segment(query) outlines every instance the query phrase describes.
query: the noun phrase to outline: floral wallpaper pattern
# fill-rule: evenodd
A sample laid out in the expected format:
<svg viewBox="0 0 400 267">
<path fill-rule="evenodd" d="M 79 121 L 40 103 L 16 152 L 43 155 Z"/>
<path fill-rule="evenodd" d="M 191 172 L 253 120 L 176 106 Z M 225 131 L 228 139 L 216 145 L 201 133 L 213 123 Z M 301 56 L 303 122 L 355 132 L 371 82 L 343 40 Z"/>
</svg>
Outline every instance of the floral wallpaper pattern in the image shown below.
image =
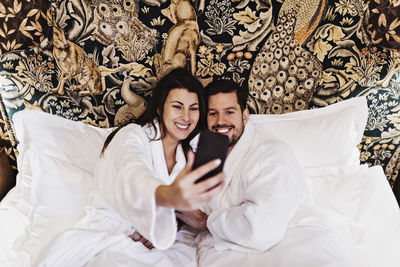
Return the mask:
<svg viewBox="0 0 400 267">
<path fill-rule="evenodd" d="M 373 0 L 369 2 L 370 16 L 368 22 L 367 29 L 371 36 L 372 41 L 377 44 L 383 47 L 391 49 L 400 49 L 400 8 L 400 0 Z"/>
<path fill-rule="evenodd" d="M 229 78 L 249 87 L 250 95 L 248 104 L 252 113 L 283 113 L 326 106 L 355 96 L 366 96 L 369 104 L 369 117 L 363 139 L 359 146 L 362 163 L 383 166 L 390 185 L 394 186 L 400 167 L 400 102 L 399 98 L 400 80 L 399 72 L 400 56 L 395 48 L 398 26 L 397 19 L 389 16 L 394 11 L 378 7 L 383 1 L 376 1 L 372 4 L 362 0 L 182 0 L 60 0 L 52 2 L 52 9 L 48 12 L 50 28 L 47 35 L 36 48 L 9 52 L 0 57 L 0 90 L 8 117 L 18 110 L 28 108 L 41 110 L 101 127 L 110 127 L 140 115 L 157 79 L 174 66 L 186 66 L 205 84 L 215 78 Z M 382 40 L 391 41 L 391 47 L 378 45 L 380 36 L 384 36 Z M 396 1 L 389 1 L 388 6 L 399 9 Z M 374 22 L 374 14 L 390 14 L 377 17 L 378 21 Z"/>
<path fill-rule="evenodd" d="M 6 0 L 0 2 L 0 55 L 10 51 L 12 51 L 32 48 L 38 45 L 47 35 L 48 26 L 46 14 L 49 6 L 48 0 L 27 0 L 23 1 L 15 0 Z M 0 112 L 0 147 L 5 147 L 13 168 L 16 171 L 16 161 L 8 133 L 8 127 Z"/>
</svg>

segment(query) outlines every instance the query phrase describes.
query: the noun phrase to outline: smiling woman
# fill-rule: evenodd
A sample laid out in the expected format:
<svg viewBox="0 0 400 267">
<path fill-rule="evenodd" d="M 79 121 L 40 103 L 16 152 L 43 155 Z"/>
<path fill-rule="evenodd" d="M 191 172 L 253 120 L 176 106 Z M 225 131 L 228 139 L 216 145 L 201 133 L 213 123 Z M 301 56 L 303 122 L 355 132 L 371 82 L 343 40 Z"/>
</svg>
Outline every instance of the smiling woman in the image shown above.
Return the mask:
<svg viewBox="0 0 400 267">
<path fill-rule="evenodd" d="M 198 96 L 195 92 L 191 92 L 184 88 L 177 88 L 170 91 L 166 99 L 164 106 L 163 120 L 165 126 L 165 130 L 161 130 L 162 140 L 164 151 L 164 155 L 166 160 L 168 171 L 171 172 L 174 165 L 175 164 L 176 148 L 180 141 L 186 139 L 195 128 L 200 117 Z"/>
<path fill-rule="evenodd" d="M 203 93 L 203 87 L 199 81 L 189 72 L 185 69 L 179 68 L 172 71 L 161 79 L 157 84 L 153 91 L 153 95 L 149 102 L 147 109 L 135 122 L 137 124 L 143 126 L 150 123 L 155 130 L 155 135 L 157 135 L 157 128 L 154 122 L 158 122 L 162 139 L 168 132 L 166 128 L 165 116 L 177 116 L 171 114 L 174 112 L 178 113 L 179 109 L 189 108 L 190 113 L 198 113 L 196 120 L 192 122 L 192 131 L 188 131 L 188 135 L 181 139 L 183 148 L 185 152 L 189 151 L 189 141 L 198 133 L 201 128 L 205 127 L 205 110 L 206 110 Z M 133 122 L 134 121 L 129 121 L 118 127 L 107 139 L 104 145 L 103 152 L 116 134 L 120 129 Z M 188 123 L 181 123 L 184 121 L 179 121 L 183 126 Z M 184 108 L 184 103 L 189 106 Z M 189 118 L 185 118 L 182 120 L 187 120 Z M 181 115 L 185 114 L 180 111 Z M 176 89 L 184 89 L 182 90 L 174 90 Z"/>
</svg>

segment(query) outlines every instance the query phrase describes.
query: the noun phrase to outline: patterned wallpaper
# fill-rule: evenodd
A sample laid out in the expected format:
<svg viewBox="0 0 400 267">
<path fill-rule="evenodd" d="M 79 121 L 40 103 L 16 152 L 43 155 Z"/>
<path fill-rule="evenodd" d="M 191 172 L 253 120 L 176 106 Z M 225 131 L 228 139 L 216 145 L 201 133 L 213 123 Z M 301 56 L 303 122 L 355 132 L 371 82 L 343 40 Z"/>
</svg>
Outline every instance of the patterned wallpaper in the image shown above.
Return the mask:
<svg viewBox="0 0 400 267">
<path fill-rule="evenodd" d="M 0 2 L 0 56 L 5 53 L 11 51 L 27 49 L 37 46 L 47 35 L 48 28 L 46 12 L 47 12 L 49 5 L 49 0 L 27 0 L 23 1 L 15 0 L 6 0 Z M 0 113 L 0 147 L 5 147 L 13 168 L 16 172 L 16 159 L 12 147 L 8 133 L 8 128 L 1 112 Z"/>
<path fill-rule="evenodd" d="M 33 29 L 34 21 L 48 16 L 49 29 L 45 22 L 38 33 L 40 44 L 33 49 L 14 50 L 0 57 L 0 90 L 6 109 L 5 115 L 10 118 L 15 111 L 27 108 L 41 110 L 101 127 L 114 126 L 128 118 L 140 116 L 156 80 L 175 66 L 188 67 L 204 84 L 216 77 L 230 78 L 250 88 L 249 106 L 252 113 L 282 113 L 321 107 L 356 96 L 366 95 L 369 105 L 369 117 L 363 140 L 359 146 L 362 163 L 383 166 L 389 183 L 393 186 L 399 174 L 400 134 L 400 78 L 399 72 L 400 59 L 397 47 L 399 39 L 398 1 L 383 1 L 343 0 L 148 0 L 60 0 L 52 2 L 51 12 L 33 11 L 17 17 L 26 19 L 25 32 Z M 11 18 L 15 15 L 21 1 L 15 0 L 0 5 L 0 19 Z M 0 21 L 0 34 L 16 27 Z M 128 76 L 133 78 L 133 83 L 124 82 Z M 7 40 L 14 46 L 20 42 Z"/>
</svg>

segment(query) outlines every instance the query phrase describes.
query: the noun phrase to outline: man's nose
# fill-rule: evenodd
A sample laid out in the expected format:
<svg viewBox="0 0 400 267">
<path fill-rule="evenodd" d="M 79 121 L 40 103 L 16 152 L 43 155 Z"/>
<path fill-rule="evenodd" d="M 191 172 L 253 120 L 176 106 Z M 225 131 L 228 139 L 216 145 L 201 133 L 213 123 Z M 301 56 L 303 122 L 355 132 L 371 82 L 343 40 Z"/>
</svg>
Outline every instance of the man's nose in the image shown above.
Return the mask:
<svg viewBox="0 0 400 267">
<path fill-rule="evenodd" d="M 224 115 L 222 114 L 218 114 L 217 120 L 217 124 L 222 125 L 226 123 L 226 119 Z"/>
</svg>

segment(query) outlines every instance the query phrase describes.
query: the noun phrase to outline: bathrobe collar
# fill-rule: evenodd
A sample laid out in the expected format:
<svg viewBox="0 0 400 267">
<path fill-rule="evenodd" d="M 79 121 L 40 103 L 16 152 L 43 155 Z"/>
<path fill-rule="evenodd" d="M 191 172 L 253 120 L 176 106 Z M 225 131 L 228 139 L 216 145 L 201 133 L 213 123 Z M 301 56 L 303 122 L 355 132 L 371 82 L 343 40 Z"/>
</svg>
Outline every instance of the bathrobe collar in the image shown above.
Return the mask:
<svg viewBox="0 0 400 267">
<path fill-rule="evenodd" d="M 143 126 L 146 134 L 149 139 L 150 144 L 152 153 L 153 162 L 155 169 L 155 171 L 162 181 L 167 184 L 171 184 L 179 173 L 184 167 L 186 163 L 186 160 L 181 144 L 178 144 L 176 151 L 176 155 L 175 157 L 176 163 L 172 170 L 170 174 L 168 174 L 168 169 L 166 163 L 162 142 L 160 137 L 161 137 L 160 129 L 158 121 L 154 120 L 155 129 L 151 123 L 149 123 Z"/>
<path fill-rule="evenodd" d="M 241 166 L 240 161 L 247 158 L 247 154 L 255 137 L 255 130 L 252 124 L 248 122 L 245 127 L 243 133 L 234 147 L 229 154 L 225 162 L 224 168 L 224 172 L 225 172 L 227 177 L 226 184 L 227 186 L 230 182 L 230 180 L 236 172 L 237 167 Z"/>
</svg>

